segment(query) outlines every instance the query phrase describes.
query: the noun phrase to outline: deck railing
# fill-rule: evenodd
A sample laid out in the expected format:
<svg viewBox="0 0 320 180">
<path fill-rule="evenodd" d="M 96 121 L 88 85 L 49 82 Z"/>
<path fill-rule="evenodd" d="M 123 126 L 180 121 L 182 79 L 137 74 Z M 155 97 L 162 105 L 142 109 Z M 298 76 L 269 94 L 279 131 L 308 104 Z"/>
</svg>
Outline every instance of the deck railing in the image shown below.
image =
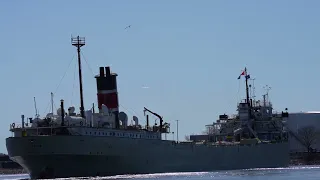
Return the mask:
<svg viewBox="0 0 320 180">
<path fill-rule="evenodd" d="M 53 126 L 37 127 L 33 127 L 29 125 L 28 126 L 24 125 L 23 127 L 21 123 L 14 123 L 10 124 L 10 130 L 13 134 L 15 136 L 39 136 L 58 135 L 62 133 L 62 129 L 65 128 L 78 128 L 76 129 L 83 128 L 88 128 L 92 129 L 86 132 L 92 132 L 92 135 L 102 136 L 106 134 L 106 133 L 115 132 L 116 134 L 115 130 L 123 130 L 131 132 L 133 132 L 142 131 L 146 129 L 137 128 L 133 128 L 125 129 L 124 128 L 116 129 L 108 127 L 96 126 L 90 126 L 90 124 L 81 125 L 77 125 Z M 80 135 L 82 134 L 78 131 L 71 131 L 73 130 L 69 131 L 72 135 Z M 155 133 L 156 132 L 150 131 L 147 132 L 151 133 Z M 102 130 L 111 130 L 107 132 Z M 23 134 L 26 133 L 25 135 Z"/>
</svg>

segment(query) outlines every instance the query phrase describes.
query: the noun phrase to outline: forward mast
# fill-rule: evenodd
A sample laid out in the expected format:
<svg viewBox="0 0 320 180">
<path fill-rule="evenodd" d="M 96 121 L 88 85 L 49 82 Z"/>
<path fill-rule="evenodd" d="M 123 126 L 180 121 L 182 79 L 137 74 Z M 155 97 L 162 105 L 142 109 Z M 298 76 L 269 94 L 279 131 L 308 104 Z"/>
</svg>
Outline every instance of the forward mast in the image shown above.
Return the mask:
<svg viewBox="0 0 320 180">
<path fill-rule="evenodd" d="M 85 39 L 86 38 L 77 36 L 78 37 L 71 37 L 71 44 L 76 47 L 77 47 L 78 63 L 79 78 L 80 94 L 80 113 L 82 118 L 85 118 L 84 110 L 83 93 L 82 77 L 81 60 L 80 52 L 81 47 L 85 45 Z"/>
</svg>

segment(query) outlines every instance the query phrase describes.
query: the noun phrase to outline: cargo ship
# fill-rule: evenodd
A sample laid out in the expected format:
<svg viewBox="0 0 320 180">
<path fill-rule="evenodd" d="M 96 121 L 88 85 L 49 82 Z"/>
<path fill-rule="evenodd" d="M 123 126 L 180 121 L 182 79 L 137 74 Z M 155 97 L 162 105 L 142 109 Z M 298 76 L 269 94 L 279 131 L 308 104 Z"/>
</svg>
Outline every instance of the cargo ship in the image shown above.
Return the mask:
<svg viewBox="0 0 320 180">
<path fill-rule="evenodd" d="M 134 123 L 128 124 L 128 115 L 124 112 L 119 110 L 119 100 L 117 86 L 117 74 L 112 72 L 110 67 L 99 67 L 99 74 L 95 76 L 97 88 L 97 100 L 98 108 L 96 112 L 94 106 L 86 111 L 84 107 L 82 85 L 81 63 L 80 48 L 85 45 L 85 38 L 77 36 L 71 39 L 72 46 L 77 47 L 79 68 L 80 112 L 75 112 L 75 107 L 69 107 L 66 112 L 63 99 L 56 113 L 51 112 L 44 117 L 27 118 L 21 114 L 21 123 L 11 123 L 10 130 L 13 135 L 5 139 L 8 153 L 11 159 L 21 165 L 29 174 L 31 179 L 81 177 L 106 176 L 129 174 L 139 174 L 173 172 L 198 172 L 220 170 L 285 167 L 289 165 L 289 150 L 287 133 L 283 125 L 289 113 L 273 114 L 271 103 L 265 102 L 261 104 L 253 103 L 248 94 L 248 82 L 249 76 L 246 70 L 241 74 L 245 77 L 247 97 L 245 101 L 238 104 L 238 115 L 231 118 L 226 115 L 221 115 L 218 121 L 210 126 L 215 132 L 200 137 L 190 136 L 191 140 L 183 142 L 163 139 L 162 134 L 171 133 L 169 123 L 164 121 L 163 117 L 147 108 L 143 109 L 146 119 L 145 125 L 141 125 L 137 116 L 130 117 Z M 149 120 L 149 116 L 159 117 L 159 123 L 151 124 Z"/>
</svg>

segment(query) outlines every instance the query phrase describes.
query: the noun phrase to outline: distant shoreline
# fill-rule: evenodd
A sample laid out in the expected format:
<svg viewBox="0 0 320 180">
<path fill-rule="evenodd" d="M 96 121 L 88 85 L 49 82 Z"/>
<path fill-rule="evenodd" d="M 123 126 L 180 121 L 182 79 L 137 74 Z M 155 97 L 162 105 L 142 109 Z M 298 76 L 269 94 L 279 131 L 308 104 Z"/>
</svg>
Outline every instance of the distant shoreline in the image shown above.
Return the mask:
<svg viewBox="0 0 320 180">
<path fill-rule="evenodd" d="M 0 168 L 0 174 L 3 174 L 1 175 L 6 174 L 4 175 L 11 174 L 27 174 L 27 173 L 24 169 L 20 168 L 11 169 L 7 168 Z"/>
<path fill-rule="evenodd" d="M 292 166 L 299 165 L 320 165 L 320 153 L 318 152 L 310 152 L 312 153 L 304 152 L 298 152 L 294 153 L 290 153 L 290 165 L 294 165 Z"/>
<path fill-rule="evenodd" d="M 291 160 L 289 164 L 290 166 L 294 166 L 309 165 L 320 165 L 320 161 L 311 161 L 307 162 L 304 160 Z"/>
</svg>

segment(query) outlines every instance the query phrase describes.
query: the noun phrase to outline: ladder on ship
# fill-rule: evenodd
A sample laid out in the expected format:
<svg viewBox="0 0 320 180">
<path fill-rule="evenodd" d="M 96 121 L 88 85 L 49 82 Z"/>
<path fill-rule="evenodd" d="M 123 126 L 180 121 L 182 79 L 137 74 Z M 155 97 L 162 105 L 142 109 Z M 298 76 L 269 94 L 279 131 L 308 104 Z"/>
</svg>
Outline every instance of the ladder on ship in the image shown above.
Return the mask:
<svg viewBox="0 0 320 180">
<path fill-rule="evenodd" d="M 249 130 L 258 141 L 260 143 L 261 142 L 257 135 L 257 134 L 252 128 L 247 121 L 245 124 L 245 126 L 247 126 Z M 234 128 L 234 135 L 237 135 L 243 132 L 243 127 L 237 127 L 239 128 Z"/>
<path fill-rule="evenodd" d="M 248 123 L 246 124 L 247 126 L 250 131 L 258 141 L 260 144 L 261 142 L 259 138 L 258 138 L 257 134 Z"/>
</svg>

